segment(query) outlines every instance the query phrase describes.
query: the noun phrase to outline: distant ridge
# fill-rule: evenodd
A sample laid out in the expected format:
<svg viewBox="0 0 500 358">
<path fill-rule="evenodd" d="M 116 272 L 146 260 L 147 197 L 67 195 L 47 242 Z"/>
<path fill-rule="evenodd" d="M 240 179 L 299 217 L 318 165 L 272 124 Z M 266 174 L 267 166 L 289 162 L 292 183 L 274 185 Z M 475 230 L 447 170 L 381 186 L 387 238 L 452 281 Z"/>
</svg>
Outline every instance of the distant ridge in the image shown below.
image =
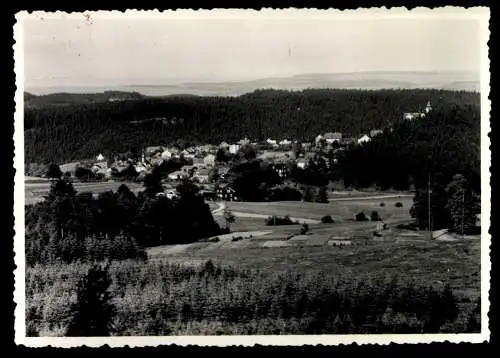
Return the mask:
<svg viewBox="0 0 500 358">
<path fill-rule="evenodd" d="M 169 83 L 160 79 L 146 83 L 139 83 L 128 85 L 90 86 L 66 86 L 38 88 L 26 88 L 31 94 L 66 93 L 95 93 L 111 91 L 136 92 L 146 96 L 190 95 L 205 96 L 237 96 L 260 89 L 302 90 L 311 88 L 358 89 L 367 89 L 371 90 L 384 89 L 435 89 L 458 90 L 478 92 L 480 88 L 480 79 L 479 74 L 473 72 L 461 71 L 433 72 L 425 71 L 374 71 L 370 72 L 334 73 L 322 73 L 300 74 L 287 77 L 272 77 L 260 79 L 241 81 L 197 82 Z"/>
</svg>

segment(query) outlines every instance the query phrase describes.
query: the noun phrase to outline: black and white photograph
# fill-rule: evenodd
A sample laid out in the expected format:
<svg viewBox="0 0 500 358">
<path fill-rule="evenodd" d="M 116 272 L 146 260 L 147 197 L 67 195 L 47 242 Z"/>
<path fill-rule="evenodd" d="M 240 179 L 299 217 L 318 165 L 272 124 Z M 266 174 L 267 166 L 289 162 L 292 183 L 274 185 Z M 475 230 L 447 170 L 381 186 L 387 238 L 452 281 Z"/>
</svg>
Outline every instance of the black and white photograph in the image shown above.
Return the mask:
<svg viewBox="0 0 500 358">
<path fill-rule="evenodd" d="M 490 123 L 488 39 L 489 8 L 323 10 L 216 10 L 60 12 L 21 12 L 16 15 L 14 53 L 16 78 L 15 151 L 15 257 L 16 343 L 31 346 L 140 346 L 145 344 L 270 345 L 454 342 L 481 342 L 490 340 L 488 324 L 490 272 Z"/>
</svg>

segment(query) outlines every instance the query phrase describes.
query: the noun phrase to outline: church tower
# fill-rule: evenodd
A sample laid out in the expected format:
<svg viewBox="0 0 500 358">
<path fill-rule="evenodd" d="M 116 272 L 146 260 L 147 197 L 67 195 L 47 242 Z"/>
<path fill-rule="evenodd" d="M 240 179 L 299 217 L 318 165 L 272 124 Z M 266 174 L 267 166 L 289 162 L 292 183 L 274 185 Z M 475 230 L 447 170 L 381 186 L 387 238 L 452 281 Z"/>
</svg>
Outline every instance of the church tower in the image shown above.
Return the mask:
<svg viewBox="0 0 500 358">
<path fill-rule="evenodd" d="M 426 106 L 425 108 L 425 112 L 426 114 L 430 113 L 430 112 L 432 109 L 430 101 L 428 101 Z"/>
</svg>

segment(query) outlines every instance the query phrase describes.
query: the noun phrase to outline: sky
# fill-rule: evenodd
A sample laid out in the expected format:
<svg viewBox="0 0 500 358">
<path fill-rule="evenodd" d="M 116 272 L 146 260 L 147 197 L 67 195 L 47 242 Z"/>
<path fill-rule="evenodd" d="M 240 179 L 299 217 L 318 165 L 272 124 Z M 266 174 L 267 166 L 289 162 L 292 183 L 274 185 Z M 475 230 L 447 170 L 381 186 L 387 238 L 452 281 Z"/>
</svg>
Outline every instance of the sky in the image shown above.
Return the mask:
<svg viewBox="0 0 500 358">
<path fill-rule="evenodd" d="M 373 71 L 479 71 L 481 38 L 480 21 L 473 17 L 422 17 L 418 18 L 356 17 L 296 16 L 271 18 L 266 16 L 194 18 L 169 17 L 150 19 L 137 19 L 93 17 L 82 16 L 34 16 L 24 19 L 22 28 L 24 41 L 24 70 L 25 86 L 92 85 L 162 84 L 188 82 L 247 80 L 271 77 L 285 77 L 298 74 Z"/>
</svg>

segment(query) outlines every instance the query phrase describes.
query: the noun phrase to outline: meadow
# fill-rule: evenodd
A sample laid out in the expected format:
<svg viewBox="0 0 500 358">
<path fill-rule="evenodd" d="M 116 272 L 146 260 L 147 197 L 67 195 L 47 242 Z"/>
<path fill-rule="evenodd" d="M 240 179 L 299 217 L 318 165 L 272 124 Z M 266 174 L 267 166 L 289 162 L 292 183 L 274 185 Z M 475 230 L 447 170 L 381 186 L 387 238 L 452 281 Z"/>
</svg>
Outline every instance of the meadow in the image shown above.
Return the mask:
<svg viewBox="0 0 500 358">
<path fill-rule="evenodd" d="M 321 203 L 294 201 L 276 202 L 231 202 L 227 203 L 227 207 L 234 212 L 242 212 L 255 214 L 284 216 L 288 215 L 292 217 L 312 219 L 318 220 L 325 215 L 329 215 L 336 221 L 345 221 L 350 219 L 354 219 L 356 214 L 363 211 L 368 217 L 373 210 L 377 210 L 383 219 L 388 219 L 397 220 L 409 218 L 409 209 L 412 204 L 412 197 L 404 196 L 400 197 L 382 198 L 373 199 L 349 198 L 353 200 L 330 201 L 328 204 Z M 399 202 L 404 205 L 398 208 L 394 205 Z M 384 202 L 384 206 L 379 205 Z"/>
</svg>

